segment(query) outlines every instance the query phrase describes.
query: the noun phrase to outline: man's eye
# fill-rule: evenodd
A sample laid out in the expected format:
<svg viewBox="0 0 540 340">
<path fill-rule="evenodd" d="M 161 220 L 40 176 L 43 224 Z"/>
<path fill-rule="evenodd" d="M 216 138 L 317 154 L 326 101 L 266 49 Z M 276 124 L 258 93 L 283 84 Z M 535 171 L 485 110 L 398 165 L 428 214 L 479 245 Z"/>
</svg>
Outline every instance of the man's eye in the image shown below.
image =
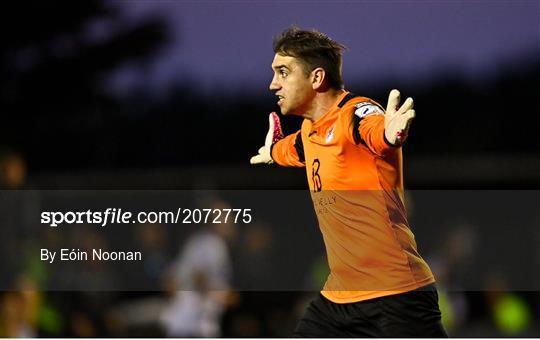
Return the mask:
<svg viewBox="0 0 540 340">
<path fill-rule="evenodd" d="M 280 70 L 280 72 L 279 72 L 282 77 L 286 77 L 287 76 L 287 72 L 284 70 Z"/>
</svg>

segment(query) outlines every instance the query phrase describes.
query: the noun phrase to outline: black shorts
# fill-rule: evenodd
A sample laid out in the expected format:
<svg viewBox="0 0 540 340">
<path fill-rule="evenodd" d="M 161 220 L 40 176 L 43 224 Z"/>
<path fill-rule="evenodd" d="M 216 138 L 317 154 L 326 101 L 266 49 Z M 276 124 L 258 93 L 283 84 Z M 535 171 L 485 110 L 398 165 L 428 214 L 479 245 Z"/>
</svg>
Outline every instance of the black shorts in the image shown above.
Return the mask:
<svg viewBox="0 0 540 340">
<path fill-rule="evenodd" d="M 310 303 L 303 317 L 299 322 L 294 333 L 294 337 L 315 337 L 319 338 L 344 337 L 389 337 L 393 338 L 406 337 L 422 337 L 439 338 L 448 337 L 441 323 L 441 315 L 438 304 L 438 295 L 434 283 L 410 292 L 377 298 L 359 302 L 342 304 L 334 303 L 320 295 Z"/>
</svg>

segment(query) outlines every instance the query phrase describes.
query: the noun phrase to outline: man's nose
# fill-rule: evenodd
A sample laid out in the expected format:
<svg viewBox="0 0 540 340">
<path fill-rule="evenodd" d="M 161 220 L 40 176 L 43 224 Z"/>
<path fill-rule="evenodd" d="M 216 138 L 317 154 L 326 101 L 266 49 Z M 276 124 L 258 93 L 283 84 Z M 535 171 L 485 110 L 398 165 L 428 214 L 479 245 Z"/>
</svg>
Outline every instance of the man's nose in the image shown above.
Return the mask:
<svg viewBox="0 0 540 340">
<path fill-rule="evenodd" d="M 279 90 L 280 86 L 278 82 L 277 81 L 276 76 L 274 76 L 269 86 L 269 90 L 271 91 L 275 91 Z"/>
</svg>

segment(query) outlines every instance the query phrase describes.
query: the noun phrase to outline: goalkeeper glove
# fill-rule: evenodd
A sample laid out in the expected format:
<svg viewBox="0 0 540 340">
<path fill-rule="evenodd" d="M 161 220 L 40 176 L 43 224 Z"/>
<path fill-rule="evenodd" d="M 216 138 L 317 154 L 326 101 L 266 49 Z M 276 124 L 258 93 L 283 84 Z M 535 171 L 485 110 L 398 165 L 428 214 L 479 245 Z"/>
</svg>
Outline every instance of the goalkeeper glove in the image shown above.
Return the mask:
<svg viewBox="0 0 540 340">
<path fill-rule="evenodd" d="M 262 164 L 260 163 L 268 164 L 272 164 L 273 160 L 271 156 L 271 149 L 272 145 L 284 137 L 282 132 L 280 120 L 278 116 L 275 112 L 271 112 L 269 116 L 269 129 L 266 136 L 264 146 L 260 148 L 257 155 L 253 156 L 250 160 L 250 164 Z"/>
<path fill-rule="evenodd" d="M 403 144 L 407 136 L 410 124 L 415 116 L 415 112 L 413 109 L 413 99 L 409 97 L 400 108 L 400 92 L 395 89 L 390 92 L 386 110 L 384 123 L 385 129 L 384 137 L 388 143 L 394 146 L 399 146 Z"/>
</svg>

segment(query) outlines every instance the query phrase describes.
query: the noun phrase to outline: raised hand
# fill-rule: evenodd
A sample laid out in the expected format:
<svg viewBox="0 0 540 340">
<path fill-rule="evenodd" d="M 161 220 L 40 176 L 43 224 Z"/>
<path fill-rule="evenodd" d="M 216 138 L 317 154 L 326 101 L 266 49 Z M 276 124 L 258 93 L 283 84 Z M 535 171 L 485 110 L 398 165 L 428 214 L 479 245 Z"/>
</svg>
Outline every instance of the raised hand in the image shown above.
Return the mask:
<svg viewBox="0 0 540 340">
<path fill-rule="evenodd" d="M 269 164 L 273 163 L 271 155 L 271 149 L 272 145 L 284 137 L 282 132 L 280 120 L 278 116 L 275 112 L 269 113 L 269 129 L 266 136 L 265 140 L 265 144 L 259 150 L 257 155 L 253 156 L 250 160 L 250 164 Z"/>
<path fill-rule="evenodd" d="M 415 116 L 415 110 L 413 110 L 413 99 L 408 97 L 400 108 L 400 92 L 394 88 L 389 95 L 385 116 L 385 139 L 391 144 L 395 146 L 399 146 L 403 144 L 407 136 L 410 124 Z"/>
</svg>

